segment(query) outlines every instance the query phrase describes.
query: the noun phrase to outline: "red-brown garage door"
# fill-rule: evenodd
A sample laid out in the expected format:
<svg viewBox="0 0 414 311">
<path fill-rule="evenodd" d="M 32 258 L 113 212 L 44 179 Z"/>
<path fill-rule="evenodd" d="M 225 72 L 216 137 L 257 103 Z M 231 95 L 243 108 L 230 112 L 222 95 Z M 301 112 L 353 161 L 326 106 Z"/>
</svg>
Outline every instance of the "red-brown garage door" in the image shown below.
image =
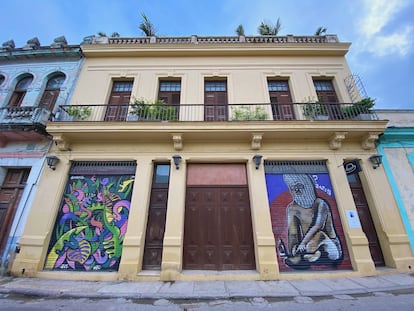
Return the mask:
<svg viewBox="0 0 414 311">
<path fill-rule="evenodd" d="M 184 269 L 217 270 L 244 270 L 255 269 L 255 260 L 250 205 L 245 166 L 241 164 L 190 164 L 188 168 L 184 235 L 184 250 L 183 263 Z"/>
</svg>

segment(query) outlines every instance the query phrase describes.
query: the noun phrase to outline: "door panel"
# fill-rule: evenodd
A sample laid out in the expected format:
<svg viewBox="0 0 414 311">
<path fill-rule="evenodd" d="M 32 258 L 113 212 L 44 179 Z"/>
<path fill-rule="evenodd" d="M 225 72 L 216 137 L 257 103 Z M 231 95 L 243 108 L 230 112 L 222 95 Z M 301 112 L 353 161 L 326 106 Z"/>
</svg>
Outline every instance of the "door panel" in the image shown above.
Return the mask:
<svg viewBox="0 0 414 311">
<path fill-rule="evenodd" d="M 248 191 L 248 187 L 222 187 L 213 186 L 199 187 L 187 187 L 184 238 L 184 269 L 223 270 L 246 269 L 255 269 L 255 264 L 252 227 Z"/>
<path fill-rule="evenodd" d="M 160 270 L 162 261 L 163 242 L 165 230 L 168 197 L 169 175 L 170 168 L 169 164 L 156 164 L 151 193 L 150 198 L 150 202 L 146 232 L 143 261 L 142 269 Z"/>
<path fill-rule="evenodd" d="M 119 94 L 112 94 L 110 101 L 108 105 L 105 117 L 105 121 L 124 121 L 126 118 L 128 110 L 128 106 L 130 99 L 130 93 L 125 93 Z"/>
<path fill-rule="evenodd" d="M 165 227 L 166 213 L 166 209 L 168 193 L 168 189 L 156 189 L 152 191 L 150 205 L 150 210 L 148 218 L 146 238 L 144 255 L 143 264 L 143 269 L 157 269 L 160 267 L 162 258 L 162 250 Z"/>
<path fill-rule="evenodd" d="M 357 174 L 351 174 L 353 175 L 348 175 L 348 179 L 353 197 L 356 207 L 361 224 L 363 230 L 368 240 L 371 256 L 376 266 L 385 266 L 383 255 L 374 224 L 369 208 L 363 189 L 361 182 Z"/>
<path fill-rule="evenodd" d="M 125 121 L 127 116 L 131 93 L 132 89 L 133 81 L 114 81 L 108 105 L 105 116 L 105 121 Z"/>
<path fill-rule="evenodd" d="M 9 235 L 9 231 L 13 221 L 15 214 L 17 208 L 24 190 L 25 185 L 30 171 L 29 169 L 10 169 L 8 171 L 3 184 L 0 190 L 0 251 L 2 251 Z"/>
<path fill-rule="evenodd" d="M 273 120 L 291 120 L 295 119 L 294 111 L 290 91 L 271 91 L 269 92 L 271 104 L 273 116 Z"/>
<path fill-rule="evenodd" d="M 227 89 L 227 85 L 226 81 L 205 81 L 205 100 L 204 105 L 205 121 L 228 121 Z"/>
</svg>

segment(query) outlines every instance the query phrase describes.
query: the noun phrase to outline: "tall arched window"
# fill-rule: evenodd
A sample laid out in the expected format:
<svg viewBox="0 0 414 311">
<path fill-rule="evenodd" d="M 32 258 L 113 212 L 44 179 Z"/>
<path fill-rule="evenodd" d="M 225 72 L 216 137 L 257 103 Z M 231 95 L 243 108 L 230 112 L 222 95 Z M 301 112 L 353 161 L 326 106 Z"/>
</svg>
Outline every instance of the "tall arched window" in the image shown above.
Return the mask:
<svg viewBox="0 0 414 311">
<path fill-rule="evenodd" d="M 32 82 L 33 81 L 33 77 L 34 76 L 30 75 L 22 78 L 20 80 L 16 85 L 15 89 L 9 102 L 9 106 L 17 106 L 15 107 L 21 106 L 22 103 L 25 95 L 29 86 Z"/>
<path fill-rule="evenodd" d="M 60 89 L 66 77 L 63 73 L 59 73 L 59 74 L 52 76 L 48 81 L 44 92 L 40 101 L 39 107 L 41 108 L 45 108 L 50 111 L 52 111 L 59 95 L 60 91 Z"/>
</svg>

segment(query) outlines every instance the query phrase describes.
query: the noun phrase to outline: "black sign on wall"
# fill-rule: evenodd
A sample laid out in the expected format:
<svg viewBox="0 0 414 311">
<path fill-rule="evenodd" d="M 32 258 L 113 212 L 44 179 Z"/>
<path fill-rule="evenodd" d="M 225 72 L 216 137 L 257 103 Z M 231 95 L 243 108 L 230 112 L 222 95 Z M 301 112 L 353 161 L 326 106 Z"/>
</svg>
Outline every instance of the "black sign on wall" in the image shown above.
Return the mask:
<svg viewBox="0 0 414 311">
<path fill-rule="evenodd" d="M 360 164 L 358 159 L 349 161 L 343 163 L 344 168 L 347 175 L 355 174 L 361 171 L 362 171 Z"/>
</svg>

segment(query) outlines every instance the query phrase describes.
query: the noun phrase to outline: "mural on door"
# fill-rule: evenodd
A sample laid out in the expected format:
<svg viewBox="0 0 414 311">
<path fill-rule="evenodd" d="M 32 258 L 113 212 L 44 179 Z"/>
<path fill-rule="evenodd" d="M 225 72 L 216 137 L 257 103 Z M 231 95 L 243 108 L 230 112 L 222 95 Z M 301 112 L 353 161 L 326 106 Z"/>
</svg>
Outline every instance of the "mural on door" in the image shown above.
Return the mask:
<svg viewBox="0 0 414 311">
<path fill-rule="evenodd" d="M 127 228 L 134 177 L 129 175 L 117 176 L 113 175 L 99 176 L 88 175 L 90 176 L 71 176 L 66 187 L 57 217 L 50 244 L 44 269 L 88 271 L 109 271 L 118 270 L 121 257 L 123 241 Z"/>
<path fill-rule="evenodd" d="M 326 172 L 316 174 L 266 174 L 266 179 L 269 202 L 271 212 L 272 228 L 277 246 L 277 251 L 280 271 L 288 271 L 293 269 L 308 270 L 319 270 L 344 269 L 351 268 L 350 262 L 346 247 L 343 241 L 344 237 L 329 176 Z"/>
</svg>

